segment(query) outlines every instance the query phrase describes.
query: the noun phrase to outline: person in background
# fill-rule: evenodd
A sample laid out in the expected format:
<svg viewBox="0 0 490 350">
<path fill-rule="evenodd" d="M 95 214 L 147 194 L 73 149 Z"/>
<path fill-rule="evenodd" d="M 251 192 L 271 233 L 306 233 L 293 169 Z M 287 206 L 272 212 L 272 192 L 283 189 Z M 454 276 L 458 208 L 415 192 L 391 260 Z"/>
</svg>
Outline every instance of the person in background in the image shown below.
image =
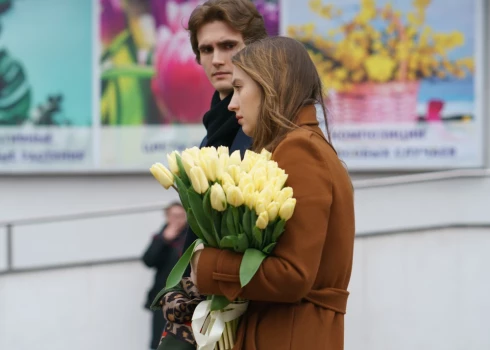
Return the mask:
<svg viewBox="0 0 490 350">
<path fill-rule="evenodd" d="M 174 202 L 167 206 L 164 211 L 165 219 L 165 224 L 152 238 L 151 242 L 143 256 L 142 259 L 146 266 L 156 269 L 156 271 L 153 285 L 148 292 L 145 308 L 149 309 L 152 302 L 160 290 L 164 288 L 168 275 L 179 258 L 181 254 L 185 239 L 185 234 L 187 227 L 186 213 L 180 202 Z M 165 326 L 166 322 L 161 311 L 153 312 L 152 322 L 151 349 L 157 349 L 159 343 Z"/>
</svg>

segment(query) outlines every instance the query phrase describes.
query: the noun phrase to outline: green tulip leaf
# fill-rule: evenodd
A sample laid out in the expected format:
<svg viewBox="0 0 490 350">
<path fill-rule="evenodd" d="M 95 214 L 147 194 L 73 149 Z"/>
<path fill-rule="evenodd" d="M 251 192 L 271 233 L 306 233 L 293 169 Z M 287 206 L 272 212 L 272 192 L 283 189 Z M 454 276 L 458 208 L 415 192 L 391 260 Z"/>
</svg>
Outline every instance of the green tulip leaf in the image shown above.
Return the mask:
<svg viewBox="0 0 490 350">
<path fill-rule="evenodd" d="M 191 260 L 195 247 L 204 242 L 200 239 L 195 240 L 184 253 L 174 267 L 170 273 L 167 279 L 165 288 L 168 289 L 172 288 L 178 285 L 182 279 L 183 276 Z"/>
<path fill-rule="evenodd" d="M 267 256 L 267 255 L 260 251 L 255 249 L 247 249 L 244 254 L 240 267 L 240 271 L 239 274 L 241 286 L 242 288 L 246 286 L 251 280 L 258 270 L 263 261 Z"/>
</svg>

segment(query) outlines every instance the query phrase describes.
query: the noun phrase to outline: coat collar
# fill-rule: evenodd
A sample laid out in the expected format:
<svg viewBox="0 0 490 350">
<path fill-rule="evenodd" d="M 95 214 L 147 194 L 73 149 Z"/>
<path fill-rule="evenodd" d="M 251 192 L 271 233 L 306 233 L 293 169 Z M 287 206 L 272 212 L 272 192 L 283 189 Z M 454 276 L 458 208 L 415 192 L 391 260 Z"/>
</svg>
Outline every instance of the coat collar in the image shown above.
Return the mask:
<svg viewBox="0 0 490 350">
<path fill-rule="evenodd" d="M 299 112 L 298 115 L 297 120 L 296 122 L 298 126 L 318 126 L 319 124 L 317 120 L 316 111 L 316 107 L 313 105 L 307 105 L 309 106 L 302 107 Z"/>
</svg>

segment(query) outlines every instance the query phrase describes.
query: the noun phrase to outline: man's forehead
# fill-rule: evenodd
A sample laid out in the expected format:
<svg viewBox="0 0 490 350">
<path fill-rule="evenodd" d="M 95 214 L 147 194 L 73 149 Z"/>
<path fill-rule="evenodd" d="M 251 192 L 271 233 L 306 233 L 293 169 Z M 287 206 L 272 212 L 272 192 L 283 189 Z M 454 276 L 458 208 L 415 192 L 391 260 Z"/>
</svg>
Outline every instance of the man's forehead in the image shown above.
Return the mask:
<svg viewBox="0 0 490 350">
<path fill-rule="evenodd" d="M 211 46 L 218 45 L 223 43 L 232 42 L 244 42 L 239 34 L 237 35 L 224 35 L 217 37 L 210 35 L 206 36 L 206 34 L 199 38 L 199 46 Z"/>
<path fill-rule="evenodd" d="M 199 45 L 212 45 L 221 43 L 229 41 L 243 42 L 243 38 L 241 33 L 231 28 L 230 26 L 223 22 L 217 21 L 205 24 L 199 29 L 197 33 L 197 37 Z"/>
</svg>

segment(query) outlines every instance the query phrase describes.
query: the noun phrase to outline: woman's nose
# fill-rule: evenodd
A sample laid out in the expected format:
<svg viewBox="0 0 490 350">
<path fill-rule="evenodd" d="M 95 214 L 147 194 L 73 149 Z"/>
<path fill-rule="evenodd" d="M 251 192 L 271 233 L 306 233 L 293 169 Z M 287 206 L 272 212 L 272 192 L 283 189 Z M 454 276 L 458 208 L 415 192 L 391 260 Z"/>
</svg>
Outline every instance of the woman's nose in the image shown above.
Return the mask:
<svg viewBox="0 0 490 350">
<path fill-rule="evenodd" d="M 239 106 L 238 104 L 236 95 L 234 94 L 228 106 L 228 110 L 236 112 L 237 111 Z"/>
</svg>

